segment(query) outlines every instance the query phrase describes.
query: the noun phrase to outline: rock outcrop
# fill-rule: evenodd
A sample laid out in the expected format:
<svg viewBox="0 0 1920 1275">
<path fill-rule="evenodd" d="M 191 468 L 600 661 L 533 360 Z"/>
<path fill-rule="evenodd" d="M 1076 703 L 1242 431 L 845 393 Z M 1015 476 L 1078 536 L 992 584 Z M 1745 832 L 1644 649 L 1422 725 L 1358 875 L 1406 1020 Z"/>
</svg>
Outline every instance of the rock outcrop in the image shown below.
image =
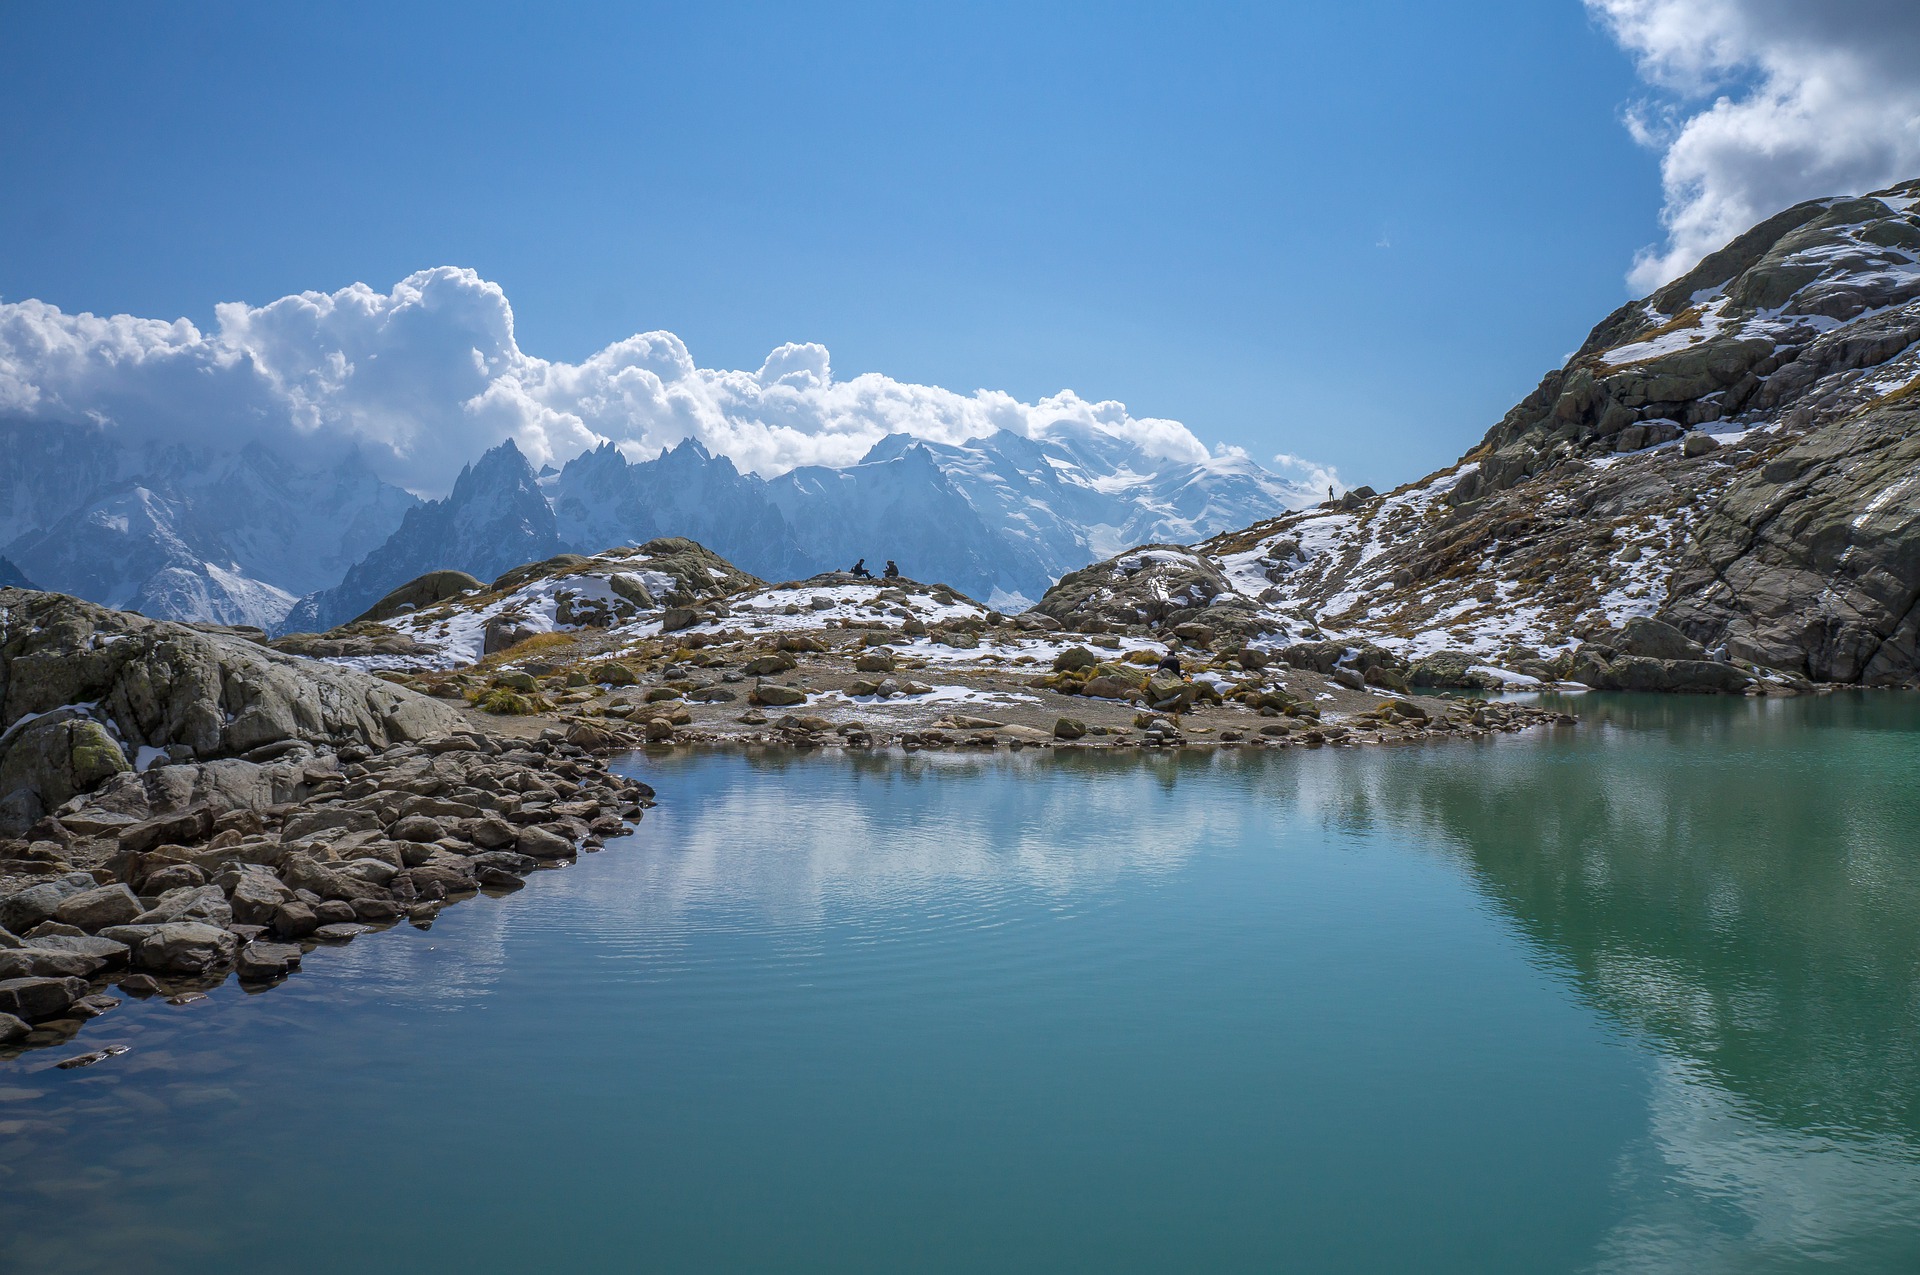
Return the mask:
<svg viewBox="0 0 1920 1275">
<path fill-rule="evenodd" d="M 290 744 L 384 746 L 446 734 L 460 724 L 459 714 L 446 705 L 361 673 L 286 656 L 241 638 L 110 610 L 59 594 L 0 589 L 0 814 L 0 836 L 17 835 L 50 810 L 117 774 L 161 760 L 205 762 L 223 758 L 262 760 Z"/>
</svg>

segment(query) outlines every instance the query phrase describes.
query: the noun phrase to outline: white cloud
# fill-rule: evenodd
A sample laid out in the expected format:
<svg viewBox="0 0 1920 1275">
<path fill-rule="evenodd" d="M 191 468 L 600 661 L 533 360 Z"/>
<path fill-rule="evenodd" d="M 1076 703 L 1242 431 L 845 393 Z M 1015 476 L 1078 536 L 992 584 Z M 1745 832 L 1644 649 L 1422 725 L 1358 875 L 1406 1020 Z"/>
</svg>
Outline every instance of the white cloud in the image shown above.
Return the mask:
<svg viewBox="0 0 1920 1275">
<path fill-rule="evenodd" d="M 1772 213 L 1808 198 L 1861 193 L 1920 175 L 1920 5 L 1907 0 L 1584 0 L 1636 63 L 1657 96 L 1630 109 L 1626 123 L 1637 140 L 1661 151 L 1667 243 L 1641 251 L 1628 277 L 1643 292 L 1683 273 L 1705 255 Z"/>
<path fill-rule="evenodd" d="M 1345 489 L 1345 485 L 1340 479 L 1336 468 L 1305 458 L 1285 453 L 1273 456 L 1273 468 L 1304 492 L 1316 496 L 1320 490 Z"/>
<path fill-rule="evenodd" d="M 216 330 L 205 334 L 189 322 L 69 314 L 39 301 L 0 303 L 0 414 L 66 425 L 91 421 L 145 439 L 232 443 L 254 439 L 320 447 L 355 442 L 382 476 L 427 495 L 445 490 L 462 464 L 511 435 L 534 463 L 559 463 L 608 439 L 638 460 L 689 437 L 766 476 L 803 464 L 851 464 L 888 432 L 906 432 L 932 441 L 959 442 L 1005 428 L 1032 437 L 1090 430 L 1124 440 L 1154 458 L 1199 462 L 1209 453 L 1179 421 L 1134 417 L 1118 402 L 1088 402 L 1068 390 L 1031 404 L 991 389 L 965 394 L 869 374 L 836 382 L 825 347 L 788 343 L 771 352 L 758 371 L 700 369 L 678 336 L 655 331 L 616 342 L 576 365 L 538 359 L 519 349 L 505 292 L 468 269 L 441 268 L 412 275 L 384 294 L 360 284 L 330 294 L 309 292 L 256 307 L 234 302 L 216 307 Z"/>
</svg>

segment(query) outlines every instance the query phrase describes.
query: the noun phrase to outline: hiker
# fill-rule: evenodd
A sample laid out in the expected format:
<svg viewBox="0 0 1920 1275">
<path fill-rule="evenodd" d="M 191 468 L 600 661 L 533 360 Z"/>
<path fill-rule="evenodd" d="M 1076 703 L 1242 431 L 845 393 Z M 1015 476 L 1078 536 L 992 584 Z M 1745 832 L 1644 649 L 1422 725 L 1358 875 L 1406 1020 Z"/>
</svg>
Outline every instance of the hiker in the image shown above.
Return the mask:
<svg viewBox="0 0 1920 1275">
<path fill-rule="evenodd" d="M 1177 676 L 1185 677 L 1179 658 L 1172 649 L 1168 649 L 1156 665 L 1157 670 L 1162 670 L 1170 672 Z"/>
<path fill-rule="evenodd" d="M 883 578 L 890 580 L 897 580 L 901 578 L 901 574 L 897 565 L 893 560 L 888 560 L 883 573 Z"/>
<path fill-rule="evenodd" d="M 1330 483 L 1328 490 L 1328 498 L 1329 502 L 1333 502 L 1336 499 L 1334 487 Z"/>
<path fill-rule="evenodd" d="M 864 558 L 862 558 L 855 563 L 851 570 L 850 574 L 857 578 L 869 580 L 873 578 L 870 571 L 866 568 Z"/>
</svg>

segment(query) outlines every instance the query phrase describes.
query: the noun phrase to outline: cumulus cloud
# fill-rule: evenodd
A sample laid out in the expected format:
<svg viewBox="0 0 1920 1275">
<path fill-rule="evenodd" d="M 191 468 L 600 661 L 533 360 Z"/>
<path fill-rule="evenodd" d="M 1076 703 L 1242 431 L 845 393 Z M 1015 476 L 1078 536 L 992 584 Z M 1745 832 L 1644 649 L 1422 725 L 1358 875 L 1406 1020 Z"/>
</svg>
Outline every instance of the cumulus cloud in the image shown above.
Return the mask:
<svg viewBox="0 0 1920 1275">
<path fill-rule="evenodd" d="M 1627 123 L 1637 140 L 1661 151 L 1667 242 L 1639 253 L 1628 280 L 1643 292 L 1672 279 L 1764 216 L 1811 197 L 1860 193 L 1920 175 L 1920 6 L 1906 0 L 1584 0 L 1588 8 L 1632 56 L 1655 95 L 1628 110 Z"/>
<path fill-rule="evenodd" d="M 143 439 L 234 444 L 253 439 L 319 448 L 355 444 L 384 477 L 427 495 L 446 490 L 462 463 L 511 436 L 534 463 L 558 463 L 609 440 L 637 460 L 689 438 L 768 477 L 801 464 L 848 465 L 890 432 L 957 444 L 1004 428 L 1033 438 L 1094 432 L 1134 447 L 1150 459 L 1200 462 L 1207 448 L 1179 421 L 1134 417 L 1118 401 L 1091 402 L 1068 390 L 1031 404 L 991 389 L 966 394 L 867 374 L 836 381 L 825 346 L 789 343 L 772 351 L 757 371 L 701 369 L 678 336 L 658 331 L 626 338 L 575 364 L 542 360 L 521 351 L 503 289 L 466 269 L 442 268 L 415 273 L 384 294 L 364 285 L 286 297 L 263 306 L 221 304 L 212 333 L 187 322 L 72 314 L 38 301 L 0 303 L 0 415 L 64 426 L 90 423 Z"/>
</svg>

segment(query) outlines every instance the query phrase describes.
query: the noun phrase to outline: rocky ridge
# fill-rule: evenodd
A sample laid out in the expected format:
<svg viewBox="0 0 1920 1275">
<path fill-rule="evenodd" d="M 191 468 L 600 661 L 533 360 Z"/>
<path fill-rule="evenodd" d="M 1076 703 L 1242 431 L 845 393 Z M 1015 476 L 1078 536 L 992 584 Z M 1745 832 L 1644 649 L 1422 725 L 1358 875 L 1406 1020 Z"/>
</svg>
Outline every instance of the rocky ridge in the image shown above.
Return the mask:
<svg viewBox="0 0 1920 1275">
<path fill-rule="evenodd" d="M 1615 313 L 1457 464 L 1382 496 L 1363 488 L 1315 509 L 1285 514 L 1186 549 L 1151 545 L 1064 578 L 1038 609 L 1066 623 L 1081 617 L 1146 624 L 1195 620 L 1261 635 L 1267 644 L 1326 640 L 1387 650 L 1414 677 L 1467 686 L 1574 680 L 1605 688 L 1793 692 L 1814 683 L 1911 684 L 1920 673 L 1920 296 L 1920 181 L 1864 197 L 1810 201 L 1767 220 L 1666 288 Z M 1174 555 L 1185 565 L 1138 569 L 1141 555 Z"/>
</svg>

